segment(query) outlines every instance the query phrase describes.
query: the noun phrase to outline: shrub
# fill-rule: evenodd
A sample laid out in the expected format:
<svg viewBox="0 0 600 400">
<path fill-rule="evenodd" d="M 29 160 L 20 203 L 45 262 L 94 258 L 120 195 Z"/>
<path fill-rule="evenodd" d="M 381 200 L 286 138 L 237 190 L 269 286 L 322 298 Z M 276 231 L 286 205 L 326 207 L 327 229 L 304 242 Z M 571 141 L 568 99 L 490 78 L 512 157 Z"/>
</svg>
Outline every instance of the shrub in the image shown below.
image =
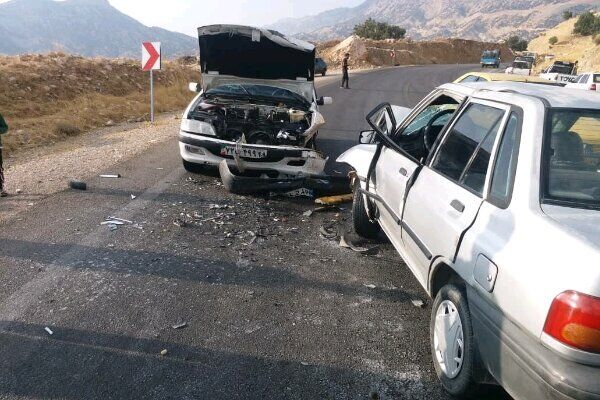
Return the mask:
<svg viewBox="0 0 600 400">
<path fill-rule="evenodd" d="M 528 41 L 519 37 L 519 36 L 514 35 L 507 38 L 505 42 L 508 47 L 509 47 L 514 51 L 524 51 L 526 50 L 528 45 Z"/>
<path fill-rule="evenodd" d="M 405 29 L 398 26 L 388 24 L 384 22 L 379 22 L 369 17 L 364 23 L 356 25 L 354 28 L 354 34 L 363 38 L 376 40 L 393 39 L 403 39 L 407 31 Z"/>
<path fill-rule="evenodd" d="M 563 11 L 562 16 L 564 20 L 568 20 L 572 18 L 573 18 L 573 12 L 571 11 L 565 10 L 567 11 Z"/>
<path fill-rule="evenodd" d="M 554 45 L 558 42 L 558 38 L 555 36 L 553 36 L 549 38 L 548 41 L 550 45 Z"/>
<path fill-rule="evenodd" d="M 574 26 L 573 33 L 578 34 L 584 36 L 594 35 L 595 34 L 600 33 L 600 15 L 596 16 L 593 12 L 589 11 L 580 15 Z"/>
<path fill-rule="evenodd" d="M 59 122 L 55 124 L 54 129 L 54 133 L 60 136 L 73 136 L 78 135 L 81 131 L 79 128 L 71 124 L 63 122 Z"/>
<path fill-rule="evenodd" d="M 595 44 L 598 45 L 600 45 L 600 34 L 596 34 L 598 35 L 595 35 L 593 39 Z"/>
</svg>

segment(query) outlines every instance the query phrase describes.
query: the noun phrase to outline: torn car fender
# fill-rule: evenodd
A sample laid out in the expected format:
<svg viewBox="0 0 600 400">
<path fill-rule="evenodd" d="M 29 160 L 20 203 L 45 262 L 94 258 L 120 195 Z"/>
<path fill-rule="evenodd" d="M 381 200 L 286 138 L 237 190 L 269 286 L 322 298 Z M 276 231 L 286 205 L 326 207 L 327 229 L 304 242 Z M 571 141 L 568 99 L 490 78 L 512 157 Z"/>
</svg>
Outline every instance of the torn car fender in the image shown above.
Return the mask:
<svg viewBox="0 0 600 400">
<path fill-rule="evenodd" d="M 368 174 L 369 168 L 377 148 L 377 144 L 360 144 L 351 148 L 339 156 L 336 161 L 339 162 L 349 164 L 354 169 L 361 180 L 365 180 Z"/>
</svg>

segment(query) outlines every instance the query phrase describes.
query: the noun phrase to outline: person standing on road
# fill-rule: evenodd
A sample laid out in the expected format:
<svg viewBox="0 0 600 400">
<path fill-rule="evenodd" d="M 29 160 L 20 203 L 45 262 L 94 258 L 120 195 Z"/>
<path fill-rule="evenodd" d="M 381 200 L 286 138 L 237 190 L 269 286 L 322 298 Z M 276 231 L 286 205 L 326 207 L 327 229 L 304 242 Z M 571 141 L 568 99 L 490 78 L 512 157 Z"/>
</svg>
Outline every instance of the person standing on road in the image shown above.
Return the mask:
<svg viewBox="0 0 600 400">
<path fill-rule="evenodd" d="M 345 53 L 342 63 L 342 83 L 341 88 L 344 88 L 349 89 L 349 79 L 348 66 L 348 62 L 350 54 L 349 53 Z"/>
<path fill-rule="evenodd" d="M 2 154 L 3 147 L 2 146 L 2 135 L 8 132 L 8 127 L 6 123 L 1 114 L 0 115 L 0 197 L 6 197 L 7 195 L 6 191 L 4 189 L 4 174 Z"/>
</svg>

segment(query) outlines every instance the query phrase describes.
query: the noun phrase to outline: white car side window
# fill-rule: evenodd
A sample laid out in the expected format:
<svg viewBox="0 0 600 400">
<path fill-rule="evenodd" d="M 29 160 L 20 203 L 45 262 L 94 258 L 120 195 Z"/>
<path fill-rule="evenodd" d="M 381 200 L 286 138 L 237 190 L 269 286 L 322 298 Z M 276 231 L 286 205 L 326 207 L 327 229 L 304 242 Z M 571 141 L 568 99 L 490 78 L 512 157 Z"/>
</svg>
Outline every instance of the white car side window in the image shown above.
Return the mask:
<svg viewBox="0 0 600 400">
<path fill-rule="evenodd" d="M 481 195 L 485 186 L 486 176 L 491 156 L 491 152 L 506 111 L 502 109 L 472 102 L 459 118 L 445 139 L 432 163 L 432 168 L 440 172 L 444 175 Z"/>
</svg>

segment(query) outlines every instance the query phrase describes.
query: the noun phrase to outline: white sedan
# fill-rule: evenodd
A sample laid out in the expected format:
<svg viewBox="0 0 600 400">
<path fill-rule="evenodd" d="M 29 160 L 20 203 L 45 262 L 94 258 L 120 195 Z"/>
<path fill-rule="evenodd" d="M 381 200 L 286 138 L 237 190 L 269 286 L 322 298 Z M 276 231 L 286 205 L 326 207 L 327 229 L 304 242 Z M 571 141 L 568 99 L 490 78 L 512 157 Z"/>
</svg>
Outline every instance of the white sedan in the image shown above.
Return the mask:
<svg viewBox="0 0 600 400">
<path fill-rule="evenodd" d="M 569 83 L 564 87 L 570 88 L 586 90 L 595 91 L 600 91 L 600 73 L 587 72 L 579 75 L 574 83 Z"/>
<path fill-rule="evenodd" d="M 539 85 L 504 82 L 444 84 L 426 97 L 399 122 L 390 104 L 379 105 L 367 118 L 373 130 L 360 133 L 360 143 L 338 158 L 355 169 L 354 226 L 359 235 L 374 237 L 384 232 L 433 301 L 430 329 L 432 359 L 443 388 L 455 396 L 473 395 L 487 383 L 497 383 L 516 399 L 600 399 L 600 99 L 581 91 Z"/>
</svg>

